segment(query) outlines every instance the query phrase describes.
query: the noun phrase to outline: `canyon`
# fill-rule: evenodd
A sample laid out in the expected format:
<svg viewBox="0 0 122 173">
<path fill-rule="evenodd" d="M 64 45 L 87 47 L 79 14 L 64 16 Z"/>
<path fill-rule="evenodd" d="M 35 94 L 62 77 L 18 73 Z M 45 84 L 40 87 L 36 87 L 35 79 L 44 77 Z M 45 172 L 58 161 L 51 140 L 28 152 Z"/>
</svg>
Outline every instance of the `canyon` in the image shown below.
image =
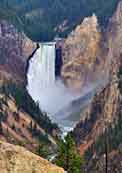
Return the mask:
<svg viewBox="0 0 122 173">
<path fill-rule="evenodd" d="M 39 102 L 40 106 L 44 111 L 48 112 L 49 116 L 53 121 L 57 123 L 64 133 L 66 133 L 75 127 L 80 118 L 80 113 L 89 103 L 95 93 L 99 90 L 107 83 L 108 77 L 109 72 L 107 67 L 110 60 L 109 59 L 105 59 L 107 51 L 107 47 L 105 47 L 104 37 L 102 37 L 102 32 L 98 23 L 97 17 L 94 15 L 91 17 L 85 18 L 83 22 L 69 35 L 67 39 L 55 38 L 55 42 L 40 43 L 40 47 L 30 61 L 29 65 L 27 79 L 28 77 L 28 83 L 27 88 L 30 94 L 34 99 L 34 100 Z M 57 64 L 56 64 L 58 58 L 58 60 L 59 76 L 56 76 Z M 55 53 L 59 50 L 59 54 Z"/>
<path fill-rule="evenodd" d="M 83 109 L 80 117 L 80 123 L 77 124 L 73 132 L 73 134 L 77 142 L 77 145 L 82 156 L 85 154 L 85 153 L 100 136 L 105 133 L 106 126 L 106 122 L 108 127 L 111 123 L 112 124 L 113 129 L 118 119 L 118 114 L 121 115 L 121 95 L 120 90 L 118 87 L 118 72 L 121 59 L 121 42 L 122 38 L 121 23 L 121 13 L 122 5 L 120 1 L 116 12 L 110 20 L 107 29 L 103 32 L 100 28 L 97 21 L 97 17 L 94 15 L 91 17 L 84 19 L 83 23 L 76 28 L 69 36 L 66 40 L 63 40 L 62 49 L 62 54 L 63 62 L 61 74 L 62 80 L 67 88 L 71 89 L 71 90 L 83 92 L 84 86 L 90 87 L 90 83 L 95 84 L 96 81 L 100 87 L 100 89 L 96 91 L 93 101 L 84 109 Z M 65 110 L 60 112 L 65 116 Z M 115 170 L 111 165 L 109 169 Z M 93 157 L 97 157 L 94 151 Z M 104 172 L 104 165 L 101 170 Z M 102 81 L 100 83 L 97 81 Z M 118 152 L 117 150 L 115 156 Z M 60 121 L 61 124 L 61 118 Z M 111 152 L 110 155 L 111 158 Z"/>
<path fill-rule="evenodd" d="M 56 125 L 52 126 L 50 121 L 46 115 L 41 112 L 38 106 L 29 95 L 25 88 L 27 83 L 27 79 L 26 74 L 27 73 L 28 61 L 38 48 L 37 44 L 33 42 L 28 38 L 26 37 L 24 33 L 19 32 L 15 27 L 3 19 L 0 23 L 0 123 L 1 129 L 0 136 L 0 140 L 11 143 L 21 145 L 25 147 L 31 151 L 37 154 L 37 150 L 40 144 L 40 137 L 42 143 L 45 142 L 52 148 L 54 149 L 56 145 L 55 136 L 60 132 Z M 49 134 L 47 131 L 50 130 Z M 34 132 L 33 130 L 37 130 Z M 39 134 L 41 135 L 39 138 Z M 48 137 L 47 134 L 48 133 Z"/>
<path fill-rule="evenodd" d="M 39 46 L 28 38 L 25 34 L 17 31 L 13 25 L 11 25 L 4 20 L 0 21 L 0 82 L 1 86 L 0 93 L 0 111 L 2 119 L 1 123 L 2 129 L 0 136 L 0 140 L 16 144 L 20 144 L 36 154 L 36 151 L 40 141 L 33 134 L 29 128 L 36 125 L 36 131 L 49 141 L 45 144 L 52 150 L 56 148 L 56 139 L 62 129 L 64 134 L 72 130 L 71 134 L 75 139 L 79 151 L 81 156 L 84 157 L 87 151 L 92 150 L 92 154 L 89 160 L 86 160 L 86 172 L 99 172 L 103 173 L 105 168 L 105 152 L 103 149 L 102 154 L 98 154 L 97 148 L 95 144 L 102 135 L 103 138 L 110 125 L 113 130 L 121 116 L 122 100 L 121 83 L 122 51 L 122 1 L 120 1 L 116 11 L 110 19 L 107 28 L 103 29 L 99 24 L 97 16 L 94 14 L 90 17 L 86 17 L 66 38 L 56 42 L 40 42 Z M 120 170 L 121 165 L 114 166 L 117 162 L 121 160 L 121 140 L 117 144 L 118 149 L 112 148 L 108 154 L 110 173 L 114 173 L 115 169 Z M 1 143 L 0 146 L 0 152 L 3 152 L 4 145 L 9 146 L 9 144 Z M 23 90 L 25 95 L 22 94 L 22 98 L 17 96 L 13 91 L 14 90 L 20 94 Z M 18 152 L 18 147 L 10 145 L 14 153 Z M 58 173 L 58 168 L 61 173 L 63 170 L 54 166 L 54 171 Z M 40 164 L 33 167 L 43 170 L 41 167 L 41 161 Z M 27 165 L 29 167 L 28 172 L 34 168 Z M 51 169 L 47 170 L 51 172 L 53 169 L 53 165 L 51 165 Z M 5 158 L 3 158 L 3 164 L 6 164 Z M 27 99 L 26 105 L 22 103 Z M 44 111 L 47 111 L 46 119 Z M 33 153 L 31 156 L 31 153 L 29 157 L 33 158 Z M 27 89 L 30 94 L 26 93 Z M 60 130 L 55 123 L 61 128 Z M 36 109 L 36 113 L 32 111 Z M 19 164 L 19 160 L 15 163 Z M 24 162 L 28 164 L 28 160 Z M 31 105 L 33 109 L 30 110 Z M 2 114 L 4 111 L 5 115 Z"/>
</svg>

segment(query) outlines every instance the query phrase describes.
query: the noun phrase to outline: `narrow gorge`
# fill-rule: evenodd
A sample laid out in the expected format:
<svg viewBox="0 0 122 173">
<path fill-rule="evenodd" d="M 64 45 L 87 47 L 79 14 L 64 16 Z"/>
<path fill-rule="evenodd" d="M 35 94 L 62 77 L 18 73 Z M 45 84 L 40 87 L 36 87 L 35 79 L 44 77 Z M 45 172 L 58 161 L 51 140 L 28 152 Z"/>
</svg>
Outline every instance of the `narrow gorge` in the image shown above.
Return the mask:
<svg viewBox="0 0 122 173">
<path fill-rule="evenodd" d="M 13 173 L 65 173 L 105 173 L 121 173 L 122 147 L 122 0 L 117 0 L 99 1 L 83 0 L 75 2 L 71 0 L 70 2 L 45 0 L 44 2 L 37 0 L 25 1 L 11 0 L 11 2 L 2 0 L 0 3 L 0 154 L 0 172 Z"/>
<path fill-rule="evenodd" d="M 29 62 L 29 66 L 27 74 L 28 83 L 27 88 L 30 94 L 35 101 L 39 103 L 41 109 L 46 112 L 53 122 L 57 123 L 64 133 L 72 130 L 80 119 L 80 114 L 90 102 L 95 93 L 99 91 L 107 82 L 108 79 L 106 66 L 108 62 L 107 60 L 101 58 L 102 51 L 100 46 L 103 46 L 101 42 L 101 33 L 98 24 L 97 18 L 94 14 L 92 17 L 87 18 L 71 33 L 67 39 L 56 38 L 54 42 L 39 43 L 39 48 Z M 106 78 L 104 77 L 106 73 Z"/>
<path fill-rule="evenodd" d="M 31 59 L 29 63 L 28 74 L 27 72 L 28 83 L 27 88 L 30 94 L 35 101 L 39 103 L 40 107 L 43 111 L 47 112 L 49 117 L 51 118 L 53 122 L 57 123 L 64 133 L 71 130 L 73 128 L 75 121 L 73 122 L 70 118 L 70 112 L 69 113 L 64 111 L 62 110 L 66 109 L 66 111 L 70 111 L 70 108 L 73 101 L 79 99 L 80 95 L 77 93 L 72 91 L 65 86 L 61 78 L 61 76 L 57 75 L 61 73 L 60 68 L 61 70 L 62 55 L 60 54 L 56 54 L 59 49 L 60 48 L 56 48 L 58 43 L 54 42 L 49 42 L 47 43 L 41 43 L 39 44 L 39 48 Z M 58 64 L 56 64 L 57 60 L 58 58 Z M 62 111 L 63 115 L 60 115 Z M 65 116 L 66 114 L 67 113 L 67 117 Z M 56 69 L 58 69 L 57 73 Z"/>
</svg>

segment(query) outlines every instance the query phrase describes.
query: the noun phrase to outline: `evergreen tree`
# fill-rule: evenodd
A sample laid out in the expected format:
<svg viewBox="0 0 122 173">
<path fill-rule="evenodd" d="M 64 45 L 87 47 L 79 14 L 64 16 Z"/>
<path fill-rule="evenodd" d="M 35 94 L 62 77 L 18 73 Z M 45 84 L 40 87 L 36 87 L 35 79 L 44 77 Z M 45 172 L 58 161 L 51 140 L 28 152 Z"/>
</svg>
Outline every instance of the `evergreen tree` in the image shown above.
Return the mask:
<svg viewBox="0 0 122 173">
<path fill-rule="evenodd" d="M 2 121 L 0 119 L 0 134 L 3 134 Z"/>
<path fill-rule="evenodd" d="M 46 159 L 48 158 L 49 154 L 48 147 L 43 144 L 39 144 L 38 148 L 37 149 L 37 154 L 42 157 Z"/>
<path fill-rule="evenodd" d="M 67 150 L 65 142 L 62 140 L 61 139 L 58 143 L 58 151 L 56 159 L 56 164 L 59 166 L 64 168 L 65 170 L 66 168 L 66 150 Z"/>
<path fill-rule="evenodd" d="M 78 151 L 77 151 L 75 143 L 73 139 L 69 133 L 65 138 L 64 141 L 62 139 L 59 143 L 58 148 L 59 146 L 58 151 L 58 153 L 56 159 L 56 163 L 57 165 L 62 167 L 69 173 L 81 173 L 81 168 L 83 164 L 83 161 L 78 153 Z"/>
<path fill-rule="evenodd" d="M 32 119 L 29 125 L 29 128 L 31 132 L 33 129 L 33 124 Z"/>
</svg>

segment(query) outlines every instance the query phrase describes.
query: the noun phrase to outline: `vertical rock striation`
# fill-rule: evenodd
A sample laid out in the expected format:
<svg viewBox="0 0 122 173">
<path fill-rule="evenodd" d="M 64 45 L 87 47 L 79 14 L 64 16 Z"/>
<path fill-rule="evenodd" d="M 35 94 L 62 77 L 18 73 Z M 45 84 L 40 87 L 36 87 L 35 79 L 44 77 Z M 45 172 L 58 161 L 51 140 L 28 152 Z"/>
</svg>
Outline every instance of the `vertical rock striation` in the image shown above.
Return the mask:
<svg viewBox="0 0 122 173">
<path fill-rule="evenodd" d="M 103 133 L 105 129 L 105 124 L 104 122 L 106 121 L 110 123 L 114 126 L 118 118 L 118 117 L 122 111 L 122 97 L 120 91 L 118 87 L 118 72 L 121 65 L 122 59 L 122 1 L 121 1 L 118 6 L 117 10 L 113 16 L 110 20 L 106 33 L 107 38 L 108 52 L 106 58 L 106 59 L 110 59 L 107 67 L 109 71 L 109 81 L 108 83 L 100 93 L 96 94 L 91 104 L 84 113 L 85 114 L 82 114 L 83 118 L 79 124 L 77 126 L 74 131 L 74 134 L 78 143 L 80 147 L 81 154 L 83 154 L 85 149 L 86 151 L 90 144 L 97 139 L 97 137 Z M 84 147 L 84 140 L 85 142 L 85 146 L 87 147 Z"/>
<path fill-rule="evenodd" d="M 104 37 L 101 32 L 99 26 L 97 19 L 98 18 L 94 15 L 91 17 L 85 18 L 81 25 L 77 26 L 75 30 L 71 33 L 65 41 L 62 50 L 63 48 L 63 58 L 62 77 L 63 79 L 65 84 L 70 87 L 77 90 L 81 89 L 82 87 L 87 85 L 87 84 L 96 82 L 100 77 L 102 81 L 102 79 L 105 74 L 107 70 L 106 66 L 105 65 L 106 61 L 105 56 L 106 58 L 107 47 L 105 47 L 104 41 Z"/>
<path fill-rule="evenodd" d="M 28 57 L 30 56 L 36 47 L 36 45 L 28 38 L 22 33 L 18 32 L 14 27 L 13 25 L 9 24 L 4 20 L 2 21 L 0 21 L 0 82 L 2 82 L 5 80 L 13 80 L 22 84 L 25 83 L 26 77 L 26 65 Z"/>
</svg>

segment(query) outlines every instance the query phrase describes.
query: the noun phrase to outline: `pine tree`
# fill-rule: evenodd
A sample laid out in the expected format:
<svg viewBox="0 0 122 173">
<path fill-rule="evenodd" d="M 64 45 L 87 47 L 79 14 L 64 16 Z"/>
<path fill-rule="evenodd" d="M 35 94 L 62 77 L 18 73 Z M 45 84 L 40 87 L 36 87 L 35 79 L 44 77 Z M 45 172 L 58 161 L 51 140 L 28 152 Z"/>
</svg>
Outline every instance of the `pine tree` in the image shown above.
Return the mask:
<svg viewBox="0 0 122 173">
<path fill-rule="evenodd" d="M 37 149 L 37 154 L 46 159 L 48 158 L 49 154 L 48 147 L 43 144 L 39 144 L 38 148 Z"/>
<path fill-rule="evenodd" d="M 66 150 L 67 150 L 65 142 L 62 140 L 61 139 L 58 143 L 58 151 L 56 159 L 56 164 L 61 167 L 63 167 L 66 171 Z"/>
<path fill-rule="evenodd" d="M 2 122 L 0 119 L 0 134 L 2 134 L 3 133 Z"/>
<path fill-rule="evenodd" d="M 59 147 L 58 149 L 58 153 L 56 159 L 56 163 L 57 165 L 62 167 L 69 173 L 81 173 L 81 168 L 83 164 L 83 161 L 77 151 L 75 143 L 73 139 L 69 133 L 65 138 L 64 142 L 62 139 L 59 143 L 58 147 Z"/>
<path fill-rule="evenodd" d="M 33 129 L 33 123 L 31 119 L 29 126 L 30 131 L 34 130 Z"/>
</svg>

